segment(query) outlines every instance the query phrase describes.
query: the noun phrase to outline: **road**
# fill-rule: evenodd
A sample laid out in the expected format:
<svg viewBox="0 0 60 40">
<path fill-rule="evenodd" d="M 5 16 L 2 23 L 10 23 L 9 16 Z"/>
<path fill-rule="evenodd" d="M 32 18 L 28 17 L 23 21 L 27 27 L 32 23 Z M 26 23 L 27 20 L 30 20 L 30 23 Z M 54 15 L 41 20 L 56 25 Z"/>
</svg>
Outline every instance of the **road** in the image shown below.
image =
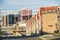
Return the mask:
<svg viewBox="0 0 60 40">
<path fill-rule="evenodd" d="M 3 39 L 3 40 L 41 40 L 40 38 L 37 37 L 27 37 L 27 38 L 5 38 L 5 39 Z M 2 39 L 1 39 L 2 40 Z"/>
<path fill-rule="evenodd" d="M 48 34 L 46 35 L 40 36 L 32 37 L 20 38 L 6 38 L 2 40 L 59 40 L 60 40 L 60 38 L 53 35 Z M 1 40 L 3 39 L 0 39 Z"/>
</svg>

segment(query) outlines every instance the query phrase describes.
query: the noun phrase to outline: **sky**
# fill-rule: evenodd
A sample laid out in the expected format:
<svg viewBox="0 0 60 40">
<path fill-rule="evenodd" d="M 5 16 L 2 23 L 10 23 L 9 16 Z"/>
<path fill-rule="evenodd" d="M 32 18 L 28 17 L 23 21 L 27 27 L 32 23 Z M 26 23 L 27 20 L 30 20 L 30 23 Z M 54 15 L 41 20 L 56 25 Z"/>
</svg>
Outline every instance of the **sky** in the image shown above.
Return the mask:
<svg viewBox="0 0 60 40">
<path fill-rule="evenodd" d="M 60 6 L 60 0 L 0 0 L 0 10 L 9 10 L 16 11 L 23 8 L 28 8 L 32 9 L 33 13 L 33 15 L 38 11 L 40 7 L 51 6 Z M 5 13 L 4 13 L 2 14 L 7 14 Z M 0 14 L 1 14 L 1 13 L 0 12 Z"/>
</svg>

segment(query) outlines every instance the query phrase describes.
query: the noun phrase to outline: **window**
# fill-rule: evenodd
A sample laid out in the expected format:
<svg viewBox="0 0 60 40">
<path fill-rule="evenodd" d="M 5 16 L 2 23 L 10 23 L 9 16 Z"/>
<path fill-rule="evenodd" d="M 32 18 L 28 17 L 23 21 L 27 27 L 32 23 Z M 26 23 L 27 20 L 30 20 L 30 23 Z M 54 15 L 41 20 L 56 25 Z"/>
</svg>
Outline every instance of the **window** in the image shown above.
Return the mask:
<svg viewBox="0 0 60 40">
<path fill-rule="evenodd" d="M 58 11 L 60 11 L 60 8 L 58 8 Z"/>
<path fill-rule="evenodd" d="M 57 25 L 59 28 L 60 24 L 60 23 L 58 23 Z"/>
<path fill-rule="evenodd" d="M 23 16 L 23 20 L 28 20 L 28 16 Z"/>
<path fill-rule="evenodd" d="M 29 20 L 32 16 L 33 15 L 29 15 Z"/>
<path fill-rule="evenodd" d="M 48 25 L 48 27 L 52 27 L 52 25 Z"/>
<path fill-rule="evenodd" d="M 60 8 L 57 9 L 58 14 L 60 14 Z"/>
<path fill-rule="evenodd" d="M 60 19 L 60 16 L 57 17 Z"/>
</svg>

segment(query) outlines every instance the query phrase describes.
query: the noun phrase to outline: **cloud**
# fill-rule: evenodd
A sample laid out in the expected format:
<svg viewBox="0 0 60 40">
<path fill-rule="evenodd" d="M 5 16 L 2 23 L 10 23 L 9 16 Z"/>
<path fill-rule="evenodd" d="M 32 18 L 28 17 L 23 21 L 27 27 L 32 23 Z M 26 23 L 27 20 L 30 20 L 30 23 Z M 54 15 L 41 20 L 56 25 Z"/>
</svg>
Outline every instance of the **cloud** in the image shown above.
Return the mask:
<svg viewBox="0 0 60 40">
<path fill-rule="evenodd" d="M 4 0 L 2 1 L 0 0 L 0 9 L 13 9 L 13 10 L 17 9 L 24 8 L 24 7 L 29 8 L 33 10 L 33 12 L 36 12 L 39 8 L 45 6 L 43 7 L 48 6 L 56 6 L 60 5 L 60 0 Z"/>
<path fill-rule="evenodd" d="M 43 6 L 44 4 L 44 6 L 47 5 L 45 6 L 52 5 L 59 5 L 60 1 L 59 3 L 59 0 L 58 1 L 54 0 L 4 0 L 4 3 L 0 6 L 4 5 L 9 6 L 35 6 L 35 5 L 39 6 Z"/>
</svg>

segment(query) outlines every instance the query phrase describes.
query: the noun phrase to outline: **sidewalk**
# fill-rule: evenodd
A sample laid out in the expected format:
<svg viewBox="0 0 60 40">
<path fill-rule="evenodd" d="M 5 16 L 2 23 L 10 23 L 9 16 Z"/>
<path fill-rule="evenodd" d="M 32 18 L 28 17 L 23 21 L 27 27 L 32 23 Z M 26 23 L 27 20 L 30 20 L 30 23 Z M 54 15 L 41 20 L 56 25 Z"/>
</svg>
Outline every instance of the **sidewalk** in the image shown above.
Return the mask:
<svg viewBox="0 0 60 40">
<path fill-rule="evenodd" d="M 39 36 L 40 39 L 45 40 L 50 40 L 55 39 L 60 37 L 57 37 L 51 34 L 45 34 L 47 35 Z"/>
</svg>

